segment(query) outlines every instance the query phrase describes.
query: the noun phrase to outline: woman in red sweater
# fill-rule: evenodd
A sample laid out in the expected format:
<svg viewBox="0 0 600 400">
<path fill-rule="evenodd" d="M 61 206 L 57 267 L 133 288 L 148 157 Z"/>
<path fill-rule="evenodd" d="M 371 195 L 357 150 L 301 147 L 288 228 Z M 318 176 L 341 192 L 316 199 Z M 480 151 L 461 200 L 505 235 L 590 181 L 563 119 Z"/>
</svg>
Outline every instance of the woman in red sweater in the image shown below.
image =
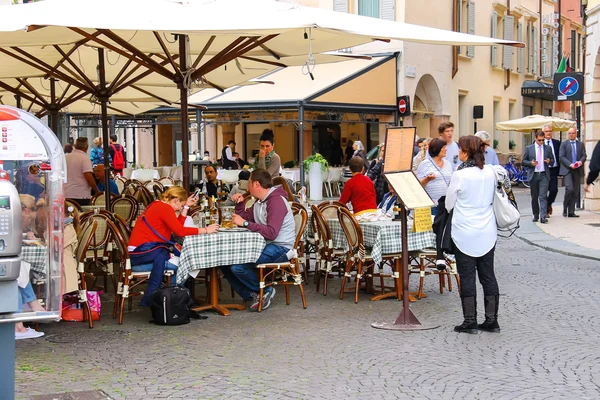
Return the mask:
<svg viewBox="0 0 600 400">
<path fill-rule="evenodd" d="M 341 195 L 340 202 L 344 204 L 350 202 L 352 206 L 353 212 L 356 216 L 362 212 L 376 211 L 377 207 L 376 199 L 376 195 L 373 183 L 368 177 L 362 174 L 364 163 L 362 157 L 353 157 L 348 164 L 353 177 L 345 184 Z"/>
<path fill-rule="evenodd" d="M 160 287 L 164 273 L 167 268 L 167 263 L 171 256 L 170 251 L 171 244 L 170 239 L 172 233 L 181 237 L 190 235 L 214 233 L 220 228 L 216 223 L 205 228 L 189 228 L 184 226 L 189 207 L 198 200 L 197 196 L 189 196 L 185 189 L 179 186 L 173 186 L 164 192 L 160 200 L 155 201 L 149 205 L 141 216 L 137 220 L 129 241 L 130 260 L 134 271 L 151 271 L 148 283 L 148 288 L 140 304 L 145 307 L 149 306 L 150 295 Z M 175 283 L 175 274 L 171 279 Z M 179 211 L 179 217 L 175 214 Z"/>
</svg>

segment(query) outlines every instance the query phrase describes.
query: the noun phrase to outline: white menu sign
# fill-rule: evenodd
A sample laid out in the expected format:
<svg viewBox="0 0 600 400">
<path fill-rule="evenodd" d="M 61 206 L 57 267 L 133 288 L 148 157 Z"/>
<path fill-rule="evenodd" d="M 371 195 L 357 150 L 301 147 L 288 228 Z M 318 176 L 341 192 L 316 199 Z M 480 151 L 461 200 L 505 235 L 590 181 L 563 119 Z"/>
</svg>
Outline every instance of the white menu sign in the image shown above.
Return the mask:
<svg viewBox="0 0 600 400">
<path fill-rule="evenodd" d="M 26 123 L 19 119 L 12 120 L 0 120 L 0 133 L 1 137 L 0 148 L 0 160 L 47 160 L 48 156 L 43 142 L 38 136 L 36 132 Z"/>
</svg>

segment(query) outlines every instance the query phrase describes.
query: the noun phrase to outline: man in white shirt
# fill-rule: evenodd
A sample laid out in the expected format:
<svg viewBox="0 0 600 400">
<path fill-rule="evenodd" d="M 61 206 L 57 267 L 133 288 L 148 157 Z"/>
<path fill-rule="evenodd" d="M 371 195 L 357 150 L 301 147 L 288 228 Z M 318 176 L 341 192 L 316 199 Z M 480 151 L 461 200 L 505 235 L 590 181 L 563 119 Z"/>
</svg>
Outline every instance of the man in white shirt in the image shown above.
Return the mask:
<svg viewBox="0 0 600 400">
<path fill-rule="evenodd" d="M 447 142 L 447 146 L 446 147 L 447 151 L 445 159 L 449 161 L 453 168 L 454 172 L 461 163 L 459 156 L 459 148 L 457 143 L 452 140 L 453 137 L 454 125 L 451 121 L 446 121 L 439 124 L 438 131 L 440 138 Z"/>
<path fill-rule="evenodd" d="M 229 170 L 234 169 L 238 169 L 238 165 L 233 155 L 233 153 L 236 144 L 234 140 L 229 140 L 228 145 L 223 148 L 222 153 L 222 160 L 223 168 Z"/>
<path fill-rule="evenodd" d="M 73 151 L 65 156 L 66 161 L 67 181 L 64 186 L 64 194 L 65 198 L 74 200 L 81 205 L 90 205 L 91 189 L 95 194 L 99 192 L 93 173 L 92 162 L 87 154 L 88 146 L 88 141 L 87 137 L 79 137 L 75 142 Z"/>
<path fill-rule="evenodd" d="M 544 144 L 545 139 L 543 132 L 539 131 L 535 133 L 535 143 L 527 146 L 524 151 L 522 163 L 528 172 L 528 181 L 530 185 L 531 193 L 531 201 L 533 216 L 533 222 L 547 223 L 547 196 L 550 179 L 550 165 L 554 164 L 554 159 L 551 147 Z"/>
<path fill-rule="evenodd" d="M 558 179 L 560 167 L 558 156 L 561 143 L 558 139 L 553 139 L 552 134 L 553 129 L 551 124 L 548 124 L 543 127 L 543 129 L 545 140 L 545 144 L 551 147 L 554 160 L 554 164 L 550 164 L 550 180 L 548 192 L 547 203 L 548 211 L 548 216 L 552 215 L 552 205 L 555 200 L 558 193 Z"/>
</svg>

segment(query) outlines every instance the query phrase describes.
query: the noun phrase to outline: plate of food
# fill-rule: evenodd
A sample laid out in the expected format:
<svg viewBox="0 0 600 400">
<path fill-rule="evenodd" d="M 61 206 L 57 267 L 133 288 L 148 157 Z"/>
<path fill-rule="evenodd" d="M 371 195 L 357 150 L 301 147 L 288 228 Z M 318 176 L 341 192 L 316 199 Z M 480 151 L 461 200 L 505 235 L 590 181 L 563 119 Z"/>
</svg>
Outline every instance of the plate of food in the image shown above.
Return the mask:
<svg viewBox="0 0 600 400">
<path fill-rule="evenodd" d="M 235 227 L 229 228 L 225 228 L 221 227 L 219 230 L 219 232 L 244 232 L 249 230 L 246 228 L 234 226 Z"/>
<path fill-rule="evenodd" d="M 41 244 L 41 240 L 39 239 L 24 239 L 23 238 L 22 243 L 29 246 L 40 246 Z"/>
</svg>

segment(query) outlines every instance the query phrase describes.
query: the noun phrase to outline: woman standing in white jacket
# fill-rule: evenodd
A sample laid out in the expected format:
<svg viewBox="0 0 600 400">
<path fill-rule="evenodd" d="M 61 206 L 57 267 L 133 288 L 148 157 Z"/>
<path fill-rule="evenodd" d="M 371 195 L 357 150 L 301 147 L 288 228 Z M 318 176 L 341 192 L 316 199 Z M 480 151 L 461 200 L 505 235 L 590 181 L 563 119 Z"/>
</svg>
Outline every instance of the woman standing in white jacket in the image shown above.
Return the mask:
<svg viewBox="0 0 600 400">
<path fill-rule="evenodd" d="M 495 174 L 492 168 L 484 168 L 484 159 L 485 143 L 476 136 L 464 136 L 459 139 L 459 157 L 463 163 L 452 176 L 446 198 L 446 207 L 448 211 L 453 210 L 451 236 L 453 240 L 457 266 L 461 282 L 461 299 L 464 318 L 464 322 L 453 329 L 458 332 L 477 333 L 477 329 L 498 333 L 500 329 L 497 321 L 499 290 L 494 271 L 494 253 L 497 237 L 497 227 L 494 212 L 492 207 L 495 182 Z M 484 296 L 485 322 L 477 325 L 476 282 L 476 272 L 483 288 Z"/>
</svg>

